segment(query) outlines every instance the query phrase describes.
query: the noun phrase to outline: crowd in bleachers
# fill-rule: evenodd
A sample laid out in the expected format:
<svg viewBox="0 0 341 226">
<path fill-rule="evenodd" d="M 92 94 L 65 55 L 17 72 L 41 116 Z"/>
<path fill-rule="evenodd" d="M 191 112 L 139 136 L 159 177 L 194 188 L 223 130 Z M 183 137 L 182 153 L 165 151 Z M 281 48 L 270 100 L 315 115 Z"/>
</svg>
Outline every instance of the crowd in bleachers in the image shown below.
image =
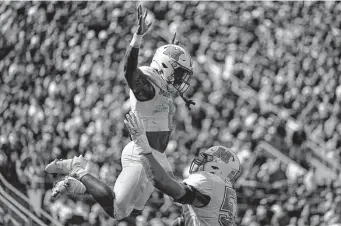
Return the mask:
<svg viewBox="0 0 341 226">
<path fill-rule="evenodd" d="M 243 159 L 257 158 L 254 164 L 244 168 L 250 172 L 246 179 L 258 182 L 256 186 L 247 187 L 237 186 L 241 209 L 237 221 L 242 225 L 341 225 L 341 187 L 335 181 L 331 183 L 319 182 L 310 163 L 304 160 L 308 151 L 307 142 L 317 141 L 322 147 L 320 151 L 328 159 L 341 163 L 341 76 L 341 38 L 341 4 L 336 2 L 173 2 L 143 2 L 149 12 L 148 19 L 154 21 L 151 30 L 145 37 L 140 52 L 139 64 L 149 64 L 156 47 L 168 42 L 168 38 L 176 31 L 181 45 L 190 51 L 194 60 L 194 74 L 190 82 L 192 87 L 185 94 L 197 103 L 191 111 L 187 110 L 184 103 L 180 98 L 176 100 L 175 128 L 166 152 L 177 177 L 183 177 L 191 160 L 200 149 L 219 144 L 234 147 Z M 54 201 L 49 200 L 53 177 L 44 173 L 44 165 L 56 158 L 69 158 L 81 154 L 93 163 L 89 168 L 93 174 L 112 187 L 121 169 L 120 156 L 122 149 L 129 142 L 128 133 L 123 123 L 123 117 L 129 110 L 128 88 L 122 73 L 122 65 L 126 49 L 136 28 L 136 9 L 139 2 L 57 2 L 2 2 L 0 8 L 0 172 L 20 190 L 35 200 L 41 200 L 41 206 L 66 225 L 127 225 L 136 220 L 136 225 L 167 225 L 180 214 L 179 208 L 159 192 L 155 191 L 142 214 L 135 218 L 118 222 L 109 218 L 91 198 L 66 196 Z M 255 151 L 261 140 L 267 141 L 301 165 L 308 173 L 291 179 L 286 166 Z M 295 125 L 289 123 L 289 118 L 294 119 Z"/>
</svg>

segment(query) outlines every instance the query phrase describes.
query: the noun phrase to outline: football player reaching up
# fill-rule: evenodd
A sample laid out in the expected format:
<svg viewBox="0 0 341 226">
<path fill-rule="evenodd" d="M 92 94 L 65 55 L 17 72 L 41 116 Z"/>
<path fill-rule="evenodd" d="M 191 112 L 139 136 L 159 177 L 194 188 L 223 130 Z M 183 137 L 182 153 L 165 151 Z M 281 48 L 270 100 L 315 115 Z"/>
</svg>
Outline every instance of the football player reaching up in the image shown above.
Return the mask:
<svg viewBox="0 0 341 226">
<path fill-rule="evenodd" d="M 175 44 L 175 35 L 171 44 L 162 46 L 157 49 L 150 66 L 144 66 L 138 67 L 138 60 L 139 48 L 142 42 L 143 37 L 150 27 L 151 23 L 146 21 L 147 11 L 142 12 L 142 7 L 138 6 L 138 28 L 127 50 L 125 60 L 124 74 L 130 90 L 130 96 L 131 110 L 140 112 L 141 118 L 146 129 L 146 136 L 153 154 L 159 163 L 170 176 L 172 176 L 172 171 L 170 165 L 164 152 L 168 144 L 172 126 L 173 115 L 174 111 L 173 99 L 179 94 L 185 101 L 187 107 L 195 103 L 183 97 L 183 93 L 188 89 L 189 85 L 188 81 L 193 73 L 191 57 L 186 50 Z M 53 190 L 53 197 L 61 193 L 78 193 L 82 194 L 86 192 L 92 195 L 96 201 L 100 204 L 109 215 L 117 219 L 121 219 L 130 215 L 133 210 L 142 210 L 154 189 L 154 187 L 148 178 L 140 159 L 138 147 L 134 142 L 130 142 L 125 147 L 121 155 L 122 171 L 118 177 L 113 190 L 105 184 L 85 171 L 87 161 L 81 156 L 66 160 L 55 160 L 48 165 L 45 170 L 50 173 L 57 173 L 69 175 L 64 180 L 57 184 Z"/>
<path fill-rule="evenodd" d="M 138 151 L 148 176 L 156 188 L 173 198 L 177 202 L 188 205 L 182 206 L 185 211 L 183 225 L 228 226 L 235 225 L 235 220 L 237 209 L 237 199 L 235 190 L 233 188 L 233 181 L 237 178 L 240 173 L 240 162 L 237 155 L 231 149 L 221 146 L 214 146 L 205 151 L 200 153 L 198 157 L 193 160 L 190 167 L 190 176 L 181 183 L 170 177 L 154 156 L 146 135 L 144 125 L 137 112 L 130 112 L 126 117 L 125 123 L 128 128 L 134 143 L 139 146 Z M 196 216 L 197 221 L 190 217 L 194 215 Z"/>
</svg>

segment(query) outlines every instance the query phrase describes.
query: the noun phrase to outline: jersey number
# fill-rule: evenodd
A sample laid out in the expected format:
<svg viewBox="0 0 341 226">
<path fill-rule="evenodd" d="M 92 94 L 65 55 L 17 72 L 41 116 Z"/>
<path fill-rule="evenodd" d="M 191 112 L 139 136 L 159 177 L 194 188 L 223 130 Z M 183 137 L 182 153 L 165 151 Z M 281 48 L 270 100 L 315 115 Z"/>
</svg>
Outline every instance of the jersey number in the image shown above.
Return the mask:
<svg viewBox="0 0 341 226">
<path fill-rule="evenodd" d="M 221 206 L 220 211 L 226 212 L 230 212 L 229 213 L 228 215 L 224 214 L 220 214 L 219 217 L 219 221 L 220 225 L 225 226 L 235 225 L 234 224 L 234 220 L 229 216 L 234 216 L 236 212 L 237 204 L 237 198 L 235 190 L 229 187 L 225 187 L 225 189 L 224 198 Z"/>
</svg>

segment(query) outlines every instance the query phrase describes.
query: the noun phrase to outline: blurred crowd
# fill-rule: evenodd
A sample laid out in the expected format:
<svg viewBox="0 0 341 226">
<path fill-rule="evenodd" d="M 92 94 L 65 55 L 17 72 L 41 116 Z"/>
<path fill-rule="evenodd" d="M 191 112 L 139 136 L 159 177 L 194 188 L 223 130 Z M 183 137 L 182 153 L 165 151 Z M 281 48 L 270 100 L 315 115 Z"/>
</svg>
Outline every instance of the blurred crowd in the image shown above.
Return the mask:
<svg viewBox="0 0 341 226">
<path fill-rule="evenodd" d="M 254 158 L 253 164 L 244 167 L 249 174 L 241 179 L 255 182 L 247 186 L 236 185 L 240 199 L 240 213 L 237 220 L 242 225 L 341 225 L 341 186 L 335 181 L 327 183 L 316 178 L 315 171 L 305 157 L 311 151 L 306 143 L 315 142 L 321 146 L 321 154 L 330 160 L 341 164 L 341 79 L 340 75 L 341 41 L 341 3 L 335 2 L 142 2 L 149 11 L 148 19 L 154 21 L 151 30 L 145 37 L 141 48 L 139 61 L 141 65 L 149 64 L 156 48 L 168 42 L 173 32 L 180 34 L 179 43 L 191 52 L 194 60 L 194 74 L 191 80 L 191 87 L 185 94 L 197 103 L 189 112 L 180 98 L 176 100 L 175 128 L 166 152 L 177 177 L 181 178 L 187 176 L 188 164 L 201 149 L 218 144 L 235 147 L 244 164 Z M 167 197 L 155 191 L 143 212 L 136 217 L 118 222 L 107 217 L 98 205 L 89 197 L 66 196 L 52 202 L 49 198 L 54 177 L 44 174 L 44 165 L 56 158 L 70 158 L 81 154 L 93 163 L 89 168 L 93 174 L 112 187 L 121 169 L 120 158 L 122 149 L 129 140 L 127 131 L 123 123 L 123 117 L 129 110 L 128 87 L 122 74 L 122 65 L 125 52 L 136 28 L 136 8 L 139 2 L 4 2 L 0 4 L 0 172 L 14 185 L 66 225 L 167 225 L 180 214 L 179 208 Z M 256 150 L 260 141 L 266 141 L 300 164 L 308 173 L 293 178 L 287 166 Z"/>
</svg>

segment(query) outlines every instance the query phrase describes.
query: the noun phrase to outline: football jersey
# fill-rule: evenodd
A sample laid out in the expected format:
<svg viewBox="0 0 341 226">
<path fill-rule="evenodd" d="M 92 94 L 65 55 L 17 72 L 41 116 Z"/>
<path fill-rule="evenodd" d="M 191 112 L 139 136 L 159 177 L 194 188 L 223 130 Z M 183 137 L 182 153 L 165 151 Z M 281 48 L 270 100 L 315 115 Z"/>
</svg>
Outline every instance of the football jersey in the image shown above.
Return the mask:
<svg viewBox="0 0 341 226">
<path fill-rule="evenodd" d="M 186 179 L 184 181 L 187 185 L 191 185 L 201 193 L 210 196 L 211 200 L 207 206 L 200 208 L 186 205 L 182 208 L 184 209 L 185 225 L 192 225 L 194 226 L 195 218 L 194 214 L 190 211 L 194 211 L 197 219 L 201 226 L 230 226 L 235 225 L 235 220 L 237 209 L 237 198 L 235 190 L 232 188 L 232 184 L 225 182 L 217 176 L 213 174 L 203 171 L 202 171 L 192 174 Z"/>
<path fill-rule="evenodd" d="M 167 84 L 161 77 L 156 70 L 150 67 L 146 66 L 138 67 L 142 72 L 152 84 L 155 90 L 155 96 L 150 100 L 141 102 L 137 100 L 131 89 L 130 91 L 130 95 L 131 111 L 138 111 L 146 130 L 146 134 L 150 145 L 152 148 L 162 152 L 166 149 L 173 126 L 172 122 L 173 120 L 173 115 L 175 111 L 175 107 L 173 103 L 173 98 L 170 92 L 167 91 Z"/>
<path fill-rule="evenodd" d="M 138 111 L 143 122 L 147 132 L 162 131 L 171 131 L 173 127 L 172 121 L 175 108 L 172 95 L 167 90 L 167 84 L 160 76 L 155 69 L 148 66 L 143 66 L 138 67 L 152 84 L 155 90 L 155 95 L 152 100 L 142 102 L 138 101 L 135 96 L 131 89 L 130 91 L 130 95 L 131 111 Z"/>
</svg>

